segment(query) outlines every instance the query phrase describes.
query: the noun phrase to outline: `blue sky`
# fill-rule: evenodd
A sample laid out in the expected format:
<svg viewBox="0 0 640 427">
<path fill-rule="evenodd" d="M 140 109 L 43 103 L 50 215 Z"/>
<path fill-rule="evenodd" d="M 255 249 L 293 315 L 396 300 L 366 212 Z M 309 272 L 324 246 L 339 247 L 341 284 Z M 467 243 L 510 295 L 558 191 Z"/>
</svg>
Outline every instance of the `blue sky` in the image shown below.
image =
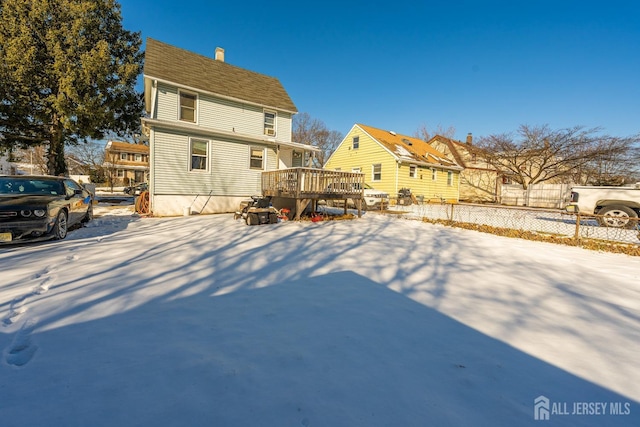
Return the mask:
<svg viewBox="0 0 640 427">
<path fill-rule="evenodd" d="M 280 79 L 299 110 L 325 122 L 330 129 L 346 134 L 355 122 L 412 135 L 423 125 L 430 129 L 455 127 L 455 138 L 463 140 L 470 131 L 475 137 L 517 130 L 518 125 L 550 125 L 553 129 L 573 126 L 602 127 L 606 133 L 622 137 L 640 133 L 640 3 L 635 0 L 598 2 L 565 0 L 495 1 L 337 1 L 309 2 L 205 1 L 121 0 L 125 29 L 142 32 L 143 40 L 150 37 L 212 58 L 217 45 L 225 49 L 225 62 Z"/>
</svg>

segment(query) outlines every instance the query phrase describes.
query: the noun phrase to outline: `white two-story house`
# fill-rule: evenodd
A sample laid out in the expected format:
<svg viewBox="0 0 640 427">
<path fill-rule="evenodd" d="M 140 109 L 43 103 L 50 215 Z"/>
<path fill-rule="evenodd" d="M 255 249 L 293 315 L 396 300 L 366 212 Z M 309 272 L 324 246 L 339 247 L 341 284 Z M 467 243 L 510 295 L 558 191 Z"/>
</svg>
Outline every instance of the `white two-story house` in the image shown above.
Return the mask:
<svg viewBox="0 0 640 427">
<path fill-rule="evenodd" d="M 144 92 L 147 117 L 142 119 L 143 129 L 149 140 L 149 200 L 151 212 L 157 216 L 182 215 L 187 210 L 191 213 L 220 213 L 236 211 L 241 201 L 252 195 L 261 193 L 261 172 L 294 167 L 302 167 L 317 149 L 311 146 L 291 141 L 293 115 L 297 113 L 296 107 L 278 79 L 237 67 L 224 62 L 224 49 L 215 49 L 215 59 L 204 56 L 147 38 L 144 71 Z"/>
</svg>

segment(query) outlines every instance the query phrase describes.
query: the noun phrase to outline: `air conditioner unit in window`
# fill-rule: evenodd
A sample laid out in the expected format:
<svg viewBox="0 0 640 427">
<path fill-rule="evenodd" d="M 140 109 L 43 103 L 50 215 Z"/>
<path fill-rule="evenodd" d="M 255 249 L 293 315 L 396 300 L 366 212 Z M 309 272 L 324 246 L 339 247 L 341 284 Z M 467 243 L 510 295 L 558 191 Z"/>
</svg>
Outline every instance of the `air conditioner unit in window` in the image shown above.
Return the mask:
<svg viewBox="0 0 640 427">
<path fill-rule="evenodd" d="M 265 134 L 269 136 L 275 136 L 275 129 L 265 129 Z"/>
</svg>

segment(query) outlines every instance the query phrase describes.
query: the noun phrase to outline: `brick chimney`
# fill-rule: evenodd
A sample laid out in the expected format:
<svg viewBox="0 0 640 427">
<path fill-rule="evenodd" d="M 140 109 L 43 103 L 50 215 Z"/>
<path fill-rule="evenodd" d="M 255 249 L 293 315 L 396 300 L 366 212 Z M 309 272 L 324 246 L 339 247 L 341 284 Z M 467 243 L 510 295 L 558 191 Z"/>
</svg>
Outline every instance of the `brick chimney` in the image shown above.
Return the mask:
<svg viewBox="0 0 640 427">
<path fill-rule="evenodd" d="M 472 142 L 473 138 L 472 133 L 468 133 L 466 139 L 466 144 L 471 145 L 472 145 Z"/>
<path fill-rule="evenodd" d="M 215 52 L 215 60 L 219 61 L 224 62 L 224 53 L 225 53 L 224 49 L 220 47 L 216 47 Z"/>
</svg>

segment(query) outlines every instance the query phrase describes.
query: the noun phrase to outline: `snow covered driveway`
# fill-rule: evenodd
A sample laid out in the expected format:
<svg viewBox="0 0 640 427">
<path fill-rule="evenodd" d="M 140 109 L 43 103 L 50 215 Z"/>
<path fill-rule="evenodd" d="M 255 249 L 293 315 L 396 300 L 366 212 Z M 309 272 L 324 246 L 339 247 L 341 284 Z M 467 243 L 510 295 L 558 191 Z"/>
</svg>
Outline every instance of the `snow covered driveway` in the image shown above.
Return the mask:
<svg viewBox="0 0 640 427">
<path fill-rule="evenodd" d="M 349 426 L 542 425 L 534 419 L 534 398 L 548 397 L 551 425 L 640 425 L 640 258 L 508 238 L 371 214 L 355 221 L 296 222 L 250 227 L 228 215 L 141 219 L 112 213 L 69 235 L 66 241 L 0 248 L 0 426 Z M 561 414 L 559 408 L 598 402 L 607 402 L 606 414 Z M 612 405 L 630 413 L 610 415 Z"/>
</svg>

